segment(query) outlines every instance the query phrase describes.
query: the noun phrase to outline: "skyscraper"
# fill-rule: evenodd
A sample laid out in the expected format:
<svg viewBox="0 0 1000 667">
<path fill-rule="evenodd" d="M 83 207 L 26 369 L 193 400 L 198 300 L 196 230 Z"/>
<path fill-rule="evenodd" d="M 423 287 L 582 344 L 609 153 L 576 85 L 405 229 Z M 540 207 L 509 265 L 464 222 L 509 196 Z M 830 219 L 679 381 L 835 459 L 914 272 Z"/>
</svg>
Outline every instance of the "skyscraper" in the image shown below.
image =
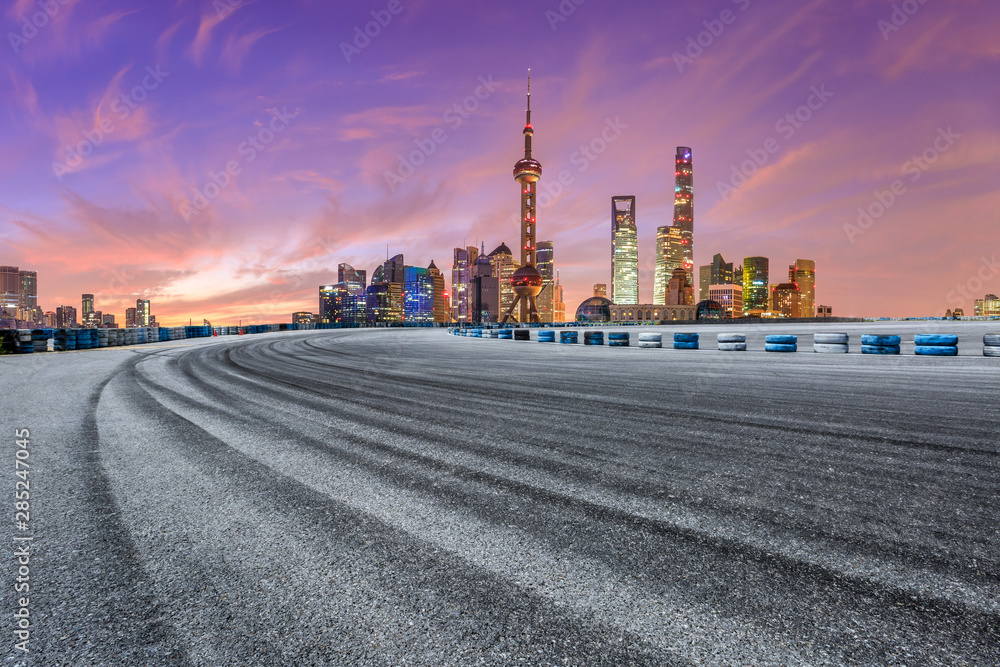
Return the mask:
<svg viewBox="0 0 1000 667">
<path fill-rule="evenodd" d="M 445 282 L 443 275 L 432 260 L 428 268 L 428 272 L 431 277 L 433 285 L 433 297 L 434 323 L 440 323 L 447 322 L 451 319 L 448 314 L 448 309 L 446 305 Z"/>
<path fill-rule="evenodd" d="M 464 248 L 455 248 L 452 275 L 452 320 L 461 323 L 468 323 L 472 321 L 471 301 L 472 269 L 478 255 L 478 250 L 472 246 Z"/>
<path fill-rule="evenodd" d="M 814 260 L 797 259 L 795 263 L 789 267 L 789 282 L 798 284 L 800 291 L 799 317 L 810 318 L 815 316 L 815 264 Z"/>
<path fill-rule="evenodd" d="M 19 306 L 23 309 L 34 311 L 38 308 L 37 297 L 37 273 L 34 271 L 28 271 L 20 270 L 19 275 L 20 290 L 19 297 Z"/>
<path fill-rule="evenodd" d="M 537 300 L 540 322 L 549 323 L 554 321 L 554 245 L 552 241 L 542 241 L 537 243 L 537 267 L 543 278 L 543 288 Z"/>
<path fill-rule="evenodd" d="M 343 263 L 338 264 L 338 282 L 342 288 L 346 290 L 348 294 L 355 296 L 363 295 L 364 291 L 367 286 L 366 282 L 367 278 L 366 270 L 357 270 L 349 264 Z"/>
<path fill-rule="evenodd" d="M 769 258 L 756 256 L 757 257 L 745 257 L 743 265 L 743 290 L 744 312 L 755 310 L 765 311 L 769 309 Z"/>
<path fill-rule="evenodd" d="M 709 299 L 708 293 L 710 285 L 725 285 L 732 284 L 733 280 L 733 264 L 725 262 L 723 256 L 717 253 L 713 258 L 712 264 L 701 266 L 699 272 L 699 300 L 704 300 Z"/>
<path fill-rule="evenodd" d="M 137 326 L 137 308 L 127 308 L 125 314 L 125 328 L 131 328 Z"/>
<path fill-rule="evenodd" d="M 339 288 L 338 284 L 319 286 L 319 307 L 318 311 L 319 321 L 323 323 L 338 323 L 340 319 L 339 308 Z"/>
<path fill-rule="evenodd" d="M 559 278 L 559 273 L 557 269 L 555 282 L 553 287 L 554 291 L 554 322 L 565 322 L 565 310 L 564 291 Z"/>
<path fill-rule="evenodd" d="M 666 304 L 666 287 L 672 277 L 674 270 L 684 266 L 684 248 L 682 231 L 680 227 L 672 226 L 665 226 L 657 228 L 656 263 L 654 281 L 654 293 L 653 304 Z"/>
<path fill-rule="evenodd" d="M 493 268 L 493 275 L 499 278 L 501 289 L 500 312 L 506 313 L 514 301 L 515 296 L 511 282 L 511 278 L 516 270 L 520 268 L 520 263 L 514 258 L 510 249 L 505 243 L 502 243 L 489 254 L 490 261 Z"/>
<path fill-rule="evenodd" d="M 56 318 L 57 322 L 56 326 L 60 328 L 73 328 L 77 326 L 77 311 L 75 307 L 69 306 L 61 306 L 56 309 Z"/>
<path fill-rule="evenodd" d="M 81 300 L 82 304 L 81 313 L 81 321 L 86 326 L 90 326 L 92 323 L 94 312 L 94 294 L 82 294 Z"/>
<path fill-rule="evenodd" d="M 635 196 L 613 196 L 612 201 L 612 268 L 611 301 L 617 304 L 637 304 L 639 291 L 638 268 L 638 249 Z"/>
<path fill-rule="evenodd" d="M 542 175 L 542 165 L 532 157 L 533 128 L 531 124 L 530 99 L 530 69 L 529 72 L 527 98 L 526 123 L 523 131 L 524 141 L 524 157 L 515 164 L 513 171 L 514 177 L 521 187 L 521 267 L 511 275 L 511 286 L 515 295 L 513 304 L 503 317 L 503 322 L 508 321 L 515 305 L 520 304 L 520 323 L 539 322 L 536 299 L 543 286 L 543 277 L 536 267 L 536 186 Z"/>
<path fill-rule="evenodd" d="M 681 234 L 681 242 L 683 250 L 683 267 L 688 273 L 692 285 L 694 280 L 693 269 L 693 167 L 691 148 L 682 146 L 676 148 L 675 165 L 675 201 L 673 226 L 678 227 Z"/>
<path fill-rule="evenodd" d="M 150 326 L 150 300 L 137 299 L 136 304 L 136 322 L 135 326 L 140 327 Z"/>
<path fill-rule="evenodd" d="M 405 268 L 404 297 L 405 304 L 404 309 L 404 319 L 405 323 L 429 324 L 434 322 L 434 281 L 428 268 L 410 266 Z"/>
<path fill-rule="evenodd" d="M 799 287 L 796 283 L 789 282 L 776 285 L 771 289 L 771 310 L 780 313 L 783 317 L 794 318 L 801 317 L 800 311 L 801 305 L 801 291 Z"/>
<path fill-rule="evenodd" d="M 483 247 L 482 253 L 477 259 L 473 266 L 472 297 L 472 322 L 478 324 L 497 321 L 500 316 L 500 286 L 499 279 L 494 275 L 492 264 Z"/>
<path fill-rule="evenodd" d="M 19 306 L 21 289 L 20 274 L 18 267 L 8 266 L 0 266 L 0 316 L 17 317 L 17 311 Z"/>
</svg>

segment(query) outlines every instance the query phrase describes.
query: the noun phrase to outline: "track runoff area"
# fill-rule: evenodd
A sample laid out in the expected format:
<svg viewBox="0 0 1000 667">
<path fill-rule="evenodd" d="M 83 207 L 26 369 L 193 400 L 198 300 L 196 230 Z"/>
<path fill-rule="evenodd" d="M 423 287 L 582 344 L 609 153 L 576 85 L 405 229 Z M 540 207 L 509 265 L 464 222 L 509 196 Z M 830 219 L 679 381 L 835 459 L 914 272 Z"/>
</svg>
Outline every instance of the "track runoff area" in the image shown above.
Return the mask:
<svg viewBox="0 0 1000 667">
<path fill-rule="evenodd" d="M 142 346 L 1 358 L 5 375 L 21 389 L 1 398 L 4 430 L 30 429 L 31 529 L 39 538 L 31 546 L 31 658 L 42 664 L 317 664 L 994 665 L 1000 650 L 1000 469 L 997 431 L 1000 360 L 982 355 L 990 323 L 889 324 L 605 327 L 604 333 L 658 331 L 671 343 L 659 349 L 574 345 L 455 337 L 443 329 L 307 331 L 154 343 Z M 746 333 L 748 352 L 672 349 L 673 333 L 699 333 L 702 342 L 728 331 Z M 914 334 L 958 334 L 958 357 L 915 356 Z M 900 335 L 901 355 L 860 355 L 861 335 Z M 850 354 L 818 354 L 809 349 L 815 332 L 850 334 Z M 798 335 L 797 353 L 765 353 L 767 335 Z"/>
</svg>

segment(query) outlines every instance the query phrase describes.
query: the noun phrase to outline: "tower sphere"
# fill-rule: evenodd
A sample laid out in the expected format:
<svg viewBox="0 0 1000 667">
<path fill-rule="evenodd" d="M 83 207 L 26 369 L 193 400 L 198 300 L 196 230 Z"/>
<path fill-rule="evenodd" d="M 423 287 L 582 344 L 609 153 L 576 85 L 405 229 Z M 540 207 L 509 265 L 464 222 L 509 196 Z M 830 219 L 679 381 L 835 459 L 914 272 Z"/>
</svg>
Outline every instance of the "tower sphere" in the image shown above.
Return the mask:
<svg viewBox="0 0 1000 667">
<path fill-rule="evenodd" d="M 515 164 L 513 172 L 514 177 L 518 182 L 531 183 L 539 181 L 542 173 L 542 166 L 538 161 L 532 158 L 523 158 Z"/>
<path fill-rule="evenodd" d="M 510 281 L 514 291 L 518 296 L 527 297 L 536 297 L 541 291 L 544 283 L 544 279 L 541 273 L 533 266 L 527 265 L 516 270 L 511 276 Z"/>
</svg>

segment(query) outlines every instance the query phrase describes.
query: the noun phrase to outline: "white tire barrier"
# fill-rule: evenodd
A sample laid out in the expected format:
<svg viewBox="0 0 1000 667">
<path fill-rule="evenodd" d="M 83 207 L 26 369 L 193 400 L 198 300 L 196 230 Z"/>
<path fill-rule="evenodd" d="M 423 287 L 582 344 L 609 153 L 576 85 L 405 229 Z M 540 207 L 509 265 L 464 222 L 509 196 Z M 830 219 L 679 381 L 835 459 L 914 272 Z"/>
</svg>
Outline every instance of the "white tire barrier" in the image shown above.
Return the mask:
<svg viewBox="0 0 1000 667">
<path fill-rule="evenodd" d="M 847 354 L 849 351 L 849 344 L 818 343 L 814 343 L 813 348 L 815 353 L 834 354 Z"/>
<path fill-rule="evenodd" d="M 662 348 L 662 334 L 648 332 L 638 334 L 638 347 L 643 348 Z"/>
<path fill-rule="evenodd" d="M 818 333 L 814 335 L 814 344 L 824 344 L 847 345 L 849 344 L 849 335 L 845 333 Z"/>
<path fill-rule="evenodd" d="M 747 351 L 747 344 L 744 342 L 718 342 L 718 349 L 721 351 Z"/>
<path fill-rule="evenodd" d="M 717 335 L 717 343 L 746 343 L 746 334 L 740 333 L 722 333 Z"/>
</svg>

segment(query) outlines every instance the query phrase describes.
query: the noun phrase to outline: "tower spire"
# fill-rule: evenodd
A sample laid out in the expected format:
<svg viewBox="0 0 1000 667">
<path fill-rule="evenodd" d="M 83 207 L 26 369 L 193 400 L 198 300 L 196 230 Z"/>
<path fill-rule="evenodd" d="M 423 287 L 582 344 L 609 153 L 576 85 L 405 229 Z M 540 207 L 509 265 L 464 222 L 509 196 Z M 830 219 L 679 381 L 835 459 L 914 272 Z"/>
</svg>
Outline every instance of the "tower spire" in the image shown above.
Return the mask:
<svg viewBox="0 0 1000 667">
<path fill-rule="evenodd" d="M 532 150 L 531 142 L 533 134 L 533 129 L 531 124 L 530 97 L 530 81 L 531 71 L 529 67 L 528 74 L 527 99 L 526 118 L 526 124 L 524 129 L 525 145 L 524 154 L 525 152 L 525 158 L 530 159 L 532 156 L 531 152 Z"/>
</svg>

